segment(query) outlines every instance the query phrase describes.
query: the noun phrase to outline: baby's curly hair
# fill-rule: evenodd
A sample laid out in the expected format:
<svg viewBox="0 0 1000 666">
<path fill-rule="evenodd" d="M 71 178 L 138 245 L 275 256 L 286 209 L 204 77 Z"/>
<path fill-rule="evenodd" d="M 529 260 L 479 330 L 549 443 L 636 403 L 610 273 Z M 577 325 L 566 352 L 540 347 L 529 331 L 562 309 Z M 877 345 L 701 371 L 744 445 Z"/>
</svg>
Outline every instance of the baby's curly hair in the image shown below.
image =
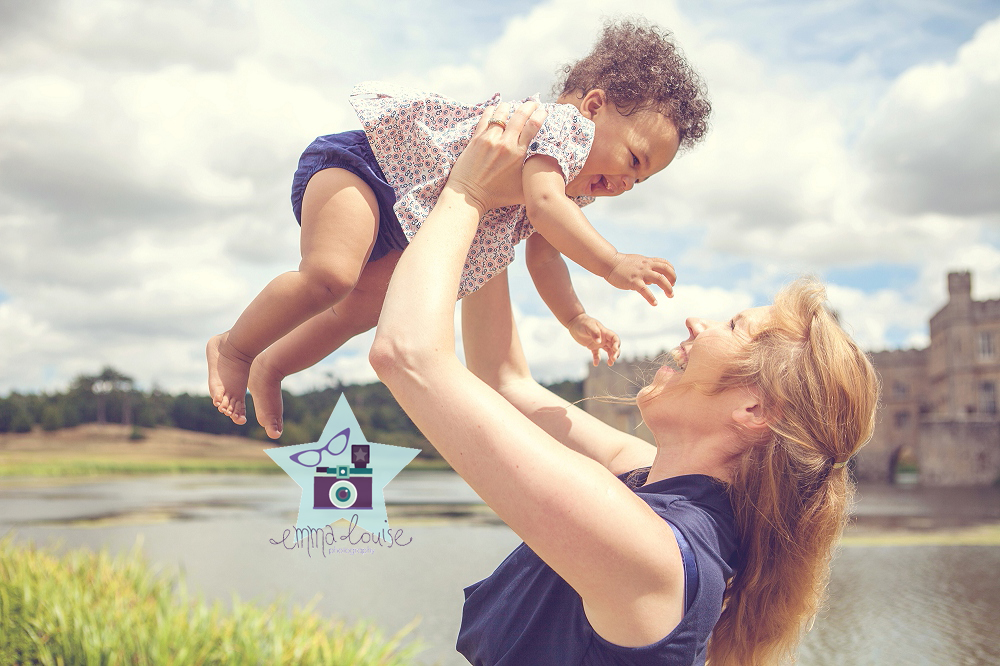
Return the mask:
<svg viewBox="0 0 1000 666">
<path fill-rule="evenodd" d="M 573 93 L 581 97 L 591 90 L 598 89 L 605 91 L 608 99 L 625 115 L 644 109 L 653 109 L 667 116 L 676 125 L 681 148 L 690 148 L 700 141 L 707 132 L 711 108 L 703 82 L 687 62 L 673 41 L 671 33 L 641 18 L 631 17 L 606 22 L 603 32 L 591 53 L 574 64 L 564 66 L 560 71 L 562 76 L 553 89 L 557 97 Z"/>
</svg>

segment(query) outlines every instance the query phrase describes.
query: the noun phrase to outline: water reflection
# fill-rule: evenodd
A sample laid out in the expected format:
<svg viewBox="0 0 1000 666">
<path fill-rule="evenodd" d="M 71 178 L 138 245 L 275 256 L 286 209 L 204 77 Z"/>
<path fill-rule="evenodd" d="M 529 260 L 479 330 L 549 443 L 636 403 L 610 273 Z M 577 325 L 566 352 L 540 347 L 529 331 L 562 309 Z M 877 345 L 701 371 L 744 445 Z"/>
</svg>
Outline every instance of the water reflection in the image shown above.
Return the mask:
<svg viewBox="0 0 1000 666">
<path fill-rule="evenodd" d="M 917 665 L 1000 664 L 1000 646 L 996 629 L 1000 620 L 1000 548 L 987 546 L 896 546 L 892 547 L 854 547 L 842 549 L 834 563 L 828 607 L 804 641 L 800 653 L 801 663 L 809 666 L 909 664 Z"/>
</svg>

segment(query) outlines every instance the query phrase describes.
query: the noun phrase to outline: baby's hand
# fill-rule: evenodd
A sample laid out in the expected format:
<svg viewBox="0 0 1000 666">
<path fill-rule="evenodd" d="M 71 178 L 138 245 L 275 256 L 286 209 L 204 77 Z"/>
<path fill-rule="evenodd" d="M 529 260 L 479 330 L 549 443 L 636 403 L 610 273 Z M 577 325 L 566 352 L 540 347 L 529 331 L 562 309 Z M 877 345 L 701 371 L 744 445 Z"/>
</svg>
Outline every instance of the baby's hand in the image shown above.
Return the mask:
<svg viewBox="0 0 1000 666">
<path fill-rule="evenodd" d="M 606 279 L 611 284 L 619 289 L 634 290 L 640 293 L 650 304 L 655 306 L 657 302 L 653 293 L 648 285 L 657 284 L 669 298 L 673 296 L 672 286 L 677 278 L 672 265 L 664 259 L 647 257 L 635 254 L 626 254 L 618 253 L 614 260 L 614 267 Z"/>
<path fill-rule="evenodd" d="M 596 367 L 600 362 L 600 349 L 604 350 L 608 357 L 608 366 L 612 366 L 619 355 L 620 345 L 620 338 L 616 333 L 605 327 L 594 318 L 584 313 L 574 318 L 567 327 L 574 340 L 583 346 L 591 350 L 593 354 L 593 363 Z"/>
</svg>

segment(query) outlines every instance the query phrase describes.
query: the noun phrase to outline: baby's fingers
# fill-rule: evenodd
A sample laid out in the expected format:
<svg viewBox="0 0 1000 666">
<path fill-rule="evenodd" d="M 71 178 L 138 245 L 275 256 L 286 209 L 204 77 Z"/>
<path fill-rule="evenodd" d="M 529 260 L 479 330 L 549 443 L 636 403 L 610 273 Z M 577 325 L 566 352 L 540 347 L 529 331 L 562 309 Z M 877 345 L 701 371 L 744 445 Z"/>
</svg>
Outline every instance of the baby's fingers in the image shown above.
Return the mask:
<svg viewBox="0 0 1000 666">
<path fill-rule="evenodd" d="M 672 286 L 676 282 L 676 277 L 675 270 L 671 263 L 664 259 L 654 258 L 651 259 L 652 267 L 651 265 L 652 270 L 666 278 Z"/>
<path fill-rule="evenodd" d="M 670 280 L 665 276 L 659 273 L 653 272 L 648 275 L 644 278 L 644 282 L 648 285 L 654 284 L 660 287 L 668 297 L 673 297 L 673 286 Z"/>
<path fill-rule="evenodd" d="M 665 260 L 660 259 L 656 259 L 648 272 L 644 277 L 644 281 L 646 285 L 654 284 L 660 287 L 668 297 L 673 297 L 673 285 L 676 280 L 676 274 L 671 264 Z"/>
<path fill-rule="evenodd" d="M 620 352 L 620 339 L 617 334 L 609 331 L 605 336 L 605 341 L 603 347 L 608 357 L 608 366 L 612 367 Z"/>
<path fill-rule="evenodd" d="M 657 302 L 655 297 L 652 291 L 648 286 L 644 285 L 638 285 L 633 288 L 637 292 L 650 303 L 650 305 L 656 306 Z"/>
</svg>

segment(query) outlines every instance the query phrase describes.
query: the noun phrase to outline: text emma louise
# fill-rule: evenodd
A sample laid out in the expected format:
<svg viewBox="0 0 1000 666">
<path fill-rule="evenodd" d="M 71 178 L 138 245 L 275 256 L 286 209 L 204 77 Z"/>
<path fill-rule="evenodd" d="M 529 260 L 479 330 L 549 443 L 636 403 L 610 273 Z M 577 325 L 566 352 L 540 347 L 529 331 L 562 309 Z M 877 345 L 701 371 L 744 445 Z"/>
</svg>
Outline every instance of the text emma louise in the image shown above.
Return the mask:
<svg viewBox="0 0 1000 666">
<path fill-rule="evenodd" d="M 321 528 L 310 527 L 285 529 L 280 540 L 270 539 L 271 545 L 282 545 L 286 550 L 305 549 L 310 557 L 313 548 L 317 549 L 326 557 L 327 547 L 335 545 L 339 542 L 348 542 L 352 547 L 360 544 L 390 548 L 396 546 L 403 547 L 412 543 L 412 537 L 406 537 L 402 528 L 391 529 L 385 528 L 375 533 L 358 528 L 358 514 L 354 513 L 345 533 L 341 534 L 335 533 L 332 524 Z"/>
</svg>

